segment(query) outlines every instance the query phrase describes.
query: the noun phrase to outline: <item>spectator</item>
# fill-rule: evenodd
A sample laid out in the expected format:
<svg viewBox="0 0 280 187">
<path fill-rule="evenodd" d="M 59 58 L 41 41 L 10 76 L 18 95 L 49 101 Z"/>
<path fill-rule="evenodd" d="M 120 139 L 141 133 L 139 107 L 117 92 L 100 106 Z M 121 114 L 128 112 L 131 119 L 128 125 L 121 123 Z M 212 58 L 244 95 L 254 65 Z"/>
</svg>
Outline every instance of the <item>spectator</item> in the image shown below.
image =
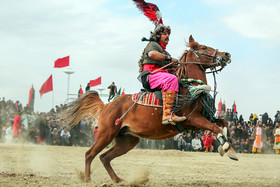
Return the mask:
<svg viewBox="0 0 280 187">
<path fill-rule="evenodd" d="M 73 145 L 76 146 L 81 146 L 83 145 L 79 143 L 81 143 L 80 141 L 82 138 L 81 130 L 81 126 L 79 122 L 77 125 L 76 124 L 73 128 L 72 127 L 70 131 L 71 137 L 70 139 Z"/>
<path fill-rule="evenodd" d="M 82 96 L 83 94 L 83 90 L 81 85 L 80 84 L 80 89 L 78 91 L 78 98 Z"/>
<path fill-rule="evenodd" d="M 237 112 L 233 112 L 233 121 L 236 123 L 238 123 L 238 116 Z M 240 123 L 241 123 L 241 122 L 240 121 Z"/>
<path fill-rule="evenodd" d="M 243 130 L 241 124 L 239 123 L 235 129 L 235 138 L 243 138 Z"/>
<path fill-rule="evenodd" d="M 265 124 L 263 124 L 264 126 L 263 127 L 265 128 L 265 132 L 268 139 L 268 137 L 272 139 L 273 139 L 273 131 L 270 126 L 265 126 Z"/>
<path fill-rule="evenodd" d="M 34 127 L 31 127 L 29 133 L 29 140 L 34 143 L 36 143 L 36 142 L 38 138 L 39 130 Z"/>
<path fill-rule="evenodd" d="M 181 133 L 179 134 L 178 135 L 174 137 L 174 140 L 178 142 L 177 147 L 177 149 L 181 151 L 185 150 L 185 148 L 187 145 L 186 141 L 183 139 L 183 135 Z"/>
<path fill-rule="evenodd" d="M 249 120 L 252 124 L 254 116 L 253 113 L 251 113 L 249 119 Z"/>
<path fill-rule="evenodd" d="M 54 128 L 52 132 L 51 133 L 50 140 L 50 144 L 53 145 L 59 145 L 60 143 L 60 139 L 59 134 L 57 128 Z"/>
<path fill-rule="evenodd" d="M 192 138 L 192 146 L 194 151 L 201 151 L 202 149 L 201 141 L 198 137 L 198 136 L 197 134 L 193 140 Z"/>
<path fill-rule="evenodd" d="M 86 92 L 90 91 L 90 82 L 89 82 L 86 87 L 85 90 Z"/>
<path fill-rule="evenodd" d="M 89 118 L 86 118 L 86 123 L 84 125 L 84 130 L 83 128 L 85 136 L 84 138 L 85 146 L 92 146 L 93 136 L 92 122 L 91 121 Z"/>
<path fill-rule="evenodd" d="M 10 143 L 11 141 L 12 143 L 13 137 L 14 132 L 13 134 L 14 131 L 13 128 L 13 124 L 11 122 L 7 122 L 7 126 L 8 128 L 6 130 L 5 138 L 6 142 Z"/>
<path fill-rule="evenodd" d="M 203 141 L 205 152 L 212 152 L 213 150 L 212 141 L 213 143 L 213 135 L 208 129 L 208 132 L 207 130 L 203 136 Z"/>
<path fill-rule="evenodd" d="M 22 113 L 21 112 L 17 114 L 14 119 L 13 129 L 14 131 L 14 135 L 13 133 L 14 138 L 18 138 L 20 135 L 20 125 L 21 127 L 20 123 L 21 125 L 21 120 L 20 116 Z"/>
<path fill-rule="evenodd" d="M 258 118 L 257 114 L 254 114 L 253 119 L 252 120 L 254 125 L 257 125 Z"/>
<path fill-rule="evenodd" d="M 268 124 L 269 117 L 267 112 L 265 112 L 262 116 L 262 123 L 266 125 Z"/>
<path fill-rule="evenodd" d="M 117 90 L 117 87 L 116 87 L 114 82 L 111 82 L 113 83 L 109 86 L 108 87 L 109 90 L 110 88 L 108 101 L 109 103 L 111 99 L 113 99 Z"/>
<path fill-rule="evenodd" d="M 262 128 L 262 122 L 260 121 L 257 126 L 254 130 L 252 136 L 255 137 L 255 138 L 252 151 L 254 153 L 261 153 L 261 148 L 262 150 L 264 140 L 266 140 L 266 135 L 265 130 L 266 129 Z"/>
<path fill-rule="evenodd" d="M 26 130 L 28 130 L 30 125 L 29 124 L 28 114 L 23 112 L 21 116 L 21 120 L 19 121 L 21 121 L 21 125 L 24 125 Z"/>
<path fill-rule="evenodd" d="M 270 126 L 273 130 L 275 126 L 274 125 L 272 120 L 271 119 L 270 117 L 268 121 L 268 126 Z"/>
<path fill-rule="evenodd" d="M 278 123 L 276 122 L 280 123 L 280 111 L 277 111 L 277 112 L 274 117 L 275 117 L 274 124 Z"/>
<path fill-rule="evenodd" d="M 276 154 L 280 154 L 280 126 L 279 122 L 276 122 L 276 127 L 274 131 L 274 136 L 275 140 L 274 143 L 274 147 L 273 147 L 275 150 Z"/>
<path fill-rule="evenodd" d="M 241 116 L 240 114 L 238 122 L 241 123 L 245 122 L 244 121 L 242 114 Z"/>
<path fill-rule="evenodd" d="M 61 139 L 61 144 L 65 146 L 65 145 L 68 146 L 70 145 L 70 141 L 69 140 L 71 136 L 69 131 L 68 131 L 67 127 L 64 127 L 63 130 L 62 130 L 60 135 Z"/>
<path fill-rule="evenodd" d="M 251 151 L 249 143 L 249 139 L 247 139 L 244 144 L 243 148 L 243 152 L 246 153 L 250 153 L 250 149 Z"/>
<path fill-rule="evenodd" d="M 47 126 L 47 122 L 45 118 L 44 114 L 40 114 L 38 119 L 37 121 L 39 129 L 39 134 L 36 142 L 37 144 L 39 143 L 44 144 L 46 140 L 47 132 L 48 128 Z"/>
<path fill-rule="evenodd" d="M 228 114 L 228 121 L 232 122 L 233 120 L 233 114 L 231 109 L 229 109 Z"/>
<path fill-rule="evenodd" d="M 229 120 L 229 110 L 228 108 L 225 114 L 226 117 L 225 118 L 228 122 Z"/>
<path fill-rule="evenodd" d="M 186 149 L 186 151 L 192 151 L 193 149 L 192 148 L 191 141 L 192 141 L 190 133 L 184 133 L 183 136 L 184 139 L 187 144 Z"/>
<path fill-rule="evenodd" d="M 239 153 L 241 153 L 241 144 L 239 139 L 236 139 L 236 140 L 233 144 L 234 147 L 236 152 Z"/>
<path fill-rule="evenodd" d="M 243 136 L 242 134 L 244 141 L 245 141 L 249 138 L 249 134 L 248 136 L 249 130 L 247 123 L 243 128 Z M 245 142 L 244 142 L 244 143 L 245 143 Z"/>
</svg>

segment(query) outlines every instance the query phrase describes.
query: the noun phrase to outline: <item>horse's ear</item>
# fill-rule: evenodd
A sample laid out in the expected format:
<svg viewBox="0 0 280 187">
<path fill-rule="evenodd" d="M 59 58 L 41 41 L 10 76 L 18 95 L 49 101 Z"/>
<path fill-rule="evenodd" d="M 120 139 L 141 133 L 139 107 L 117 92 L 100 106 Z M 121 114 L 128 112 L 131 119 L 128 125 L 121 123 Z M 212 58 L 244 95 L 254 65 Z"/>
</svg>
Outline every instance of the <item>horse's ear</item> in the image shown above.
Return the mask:
<svg viewBox="0 0 280 187">
<path fill-rule="evenodd" d="M 189 43 L 195 42 L 195 41 L 192 36 L 191 34 L 189 37 Z"/>
</svg>

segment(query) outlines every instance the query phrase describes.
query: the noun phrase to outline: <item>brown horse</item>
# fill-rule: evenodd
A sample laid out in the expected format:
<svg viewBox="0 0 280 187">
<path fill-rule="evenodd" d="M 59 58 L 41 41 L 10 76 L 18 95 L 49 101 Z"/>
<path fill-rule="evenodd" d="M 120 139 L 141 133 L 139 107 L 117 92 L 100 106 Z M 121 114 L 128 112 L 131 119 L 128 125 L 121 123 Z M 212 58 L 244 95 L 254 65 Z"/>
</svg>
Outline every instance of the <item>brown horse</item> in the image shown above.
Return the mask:
<svg viewBox="0 0 280 187">
<path fill-rule="evenodd" d="M 99 137 L 95 144 L 85 153 L 85 183 L 91 180 L 90 176 L 91 164 L 96 155 L 102 151 L 114 139 L 114 144 L 112 148 L 100 155 L 100 159 L 112 180 L 117 183 L 123 180 L 117 176 L 110 164 L 111 160 L 126 153 L 137 145 L 140 138 L 152 139 L 156 140 L 172 138 L 179 133 L 173 125 L 162 125 L 162 115 L 159 107 L 153 107 L 134 104 L 131 95 L 124 95 L 119 97 L 110 103 L 106 105 L 100 99 L 97 92 L 92 91 L 85 94 L 69 105 L 68 115 L 70 124 L 76 124 L 85 116 L 98 117 Z M 230 61 L 230 53 L 221 52 L 205 45 L 201 45 L 194 41 L 193 37 L 189 36 L 189 45 L 190 50 L 185 52 L 180 59 L 181 62 L 176 71 L 179 80 L 192 78 L 193 79 L 200 80 L 207 84 L 205 69 L 209 68 L 213 68 L 217 66 L 223 66 Z M 221 127 L 227 127 L 227 122 L 224 120 L 216 120 L 214 124 L 207 120 L 202 114 L 203 107 L 200 97 L 194 102 L 183 105 L 179 110 L 177 114 L 186 116 L 187 120 L 180 124 L 186 129 L 198 130 L 201 129 L 209 130 L 220 135 L 220 141 L 223 146 L 220 146 L 221 156 L 226 152 L 230 158 L 237 160 L 235 151 L 222 133 Z M 179 95 L 183 95 L 187 96 L 189 90 L 180 83 L 180 90 Z M 126 113 L 118 125 L 115 124 L 116 120 L 121 117 L 125 113 Z M 194 86 L 200 83 L 193 83 Z"/>
</svg>

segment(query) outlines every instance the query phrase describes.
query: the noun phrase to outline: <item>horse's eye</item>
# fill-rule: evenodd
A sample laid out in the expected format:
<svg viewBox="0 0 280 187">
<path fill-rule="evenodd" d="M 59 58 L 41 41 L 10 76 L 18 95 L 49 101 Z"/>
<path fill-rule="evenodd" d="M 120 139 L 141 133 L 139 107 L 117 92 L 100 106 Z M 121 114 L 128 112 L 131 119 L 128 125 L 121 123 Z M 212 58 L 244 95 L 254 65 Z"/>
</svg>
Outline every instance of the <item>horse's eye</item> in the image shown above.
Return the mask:
<svg viewBox="0 0 280 187">
<path fill-rule="evenodd" d="M 208 48 L 205 46 L 203 46 L 202 49 L 205 50 Z"/>
</svg>

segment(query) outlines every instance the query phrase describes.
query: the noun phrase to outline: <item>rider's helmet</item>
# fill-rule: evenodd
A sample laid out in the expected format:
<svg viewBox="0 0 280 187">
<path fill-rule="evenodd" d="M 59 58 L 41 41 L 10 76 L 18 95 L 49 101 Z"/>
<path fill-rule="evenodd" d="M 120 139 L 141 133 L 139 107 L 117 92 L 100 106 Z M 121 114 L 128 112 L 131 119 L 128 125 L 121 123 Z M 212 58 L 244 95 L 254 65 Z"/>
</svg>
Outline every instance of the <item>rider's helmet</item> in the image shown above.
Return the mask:
<svg viewBox="0 0 280 187">
<path fill-rule="evenodd" d="M 166 32 L 170 35 L 171 34 L 171 30 L 170 26 L 166 26 L 162 24 L 158 24 L 155 28 L 154 32 L 151 32 L 151 38 L 154 38 L 157 42 L 160 38 L 162 33 Z"/>
</svg>

